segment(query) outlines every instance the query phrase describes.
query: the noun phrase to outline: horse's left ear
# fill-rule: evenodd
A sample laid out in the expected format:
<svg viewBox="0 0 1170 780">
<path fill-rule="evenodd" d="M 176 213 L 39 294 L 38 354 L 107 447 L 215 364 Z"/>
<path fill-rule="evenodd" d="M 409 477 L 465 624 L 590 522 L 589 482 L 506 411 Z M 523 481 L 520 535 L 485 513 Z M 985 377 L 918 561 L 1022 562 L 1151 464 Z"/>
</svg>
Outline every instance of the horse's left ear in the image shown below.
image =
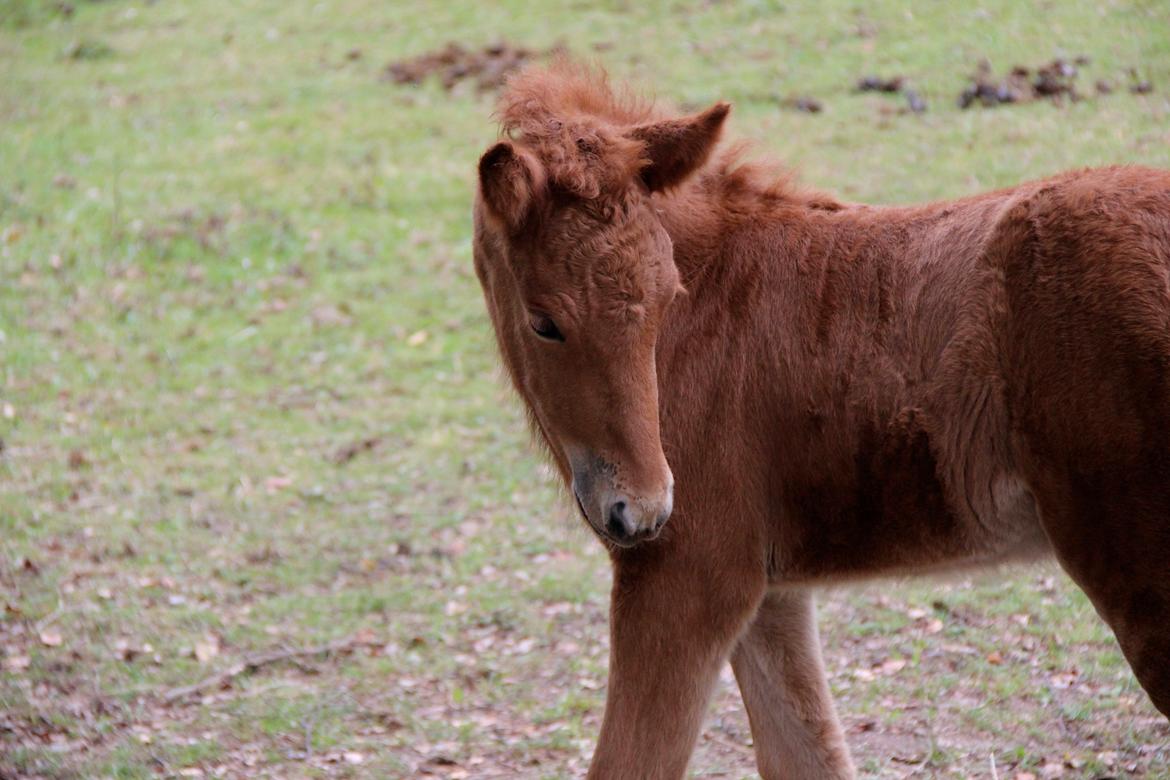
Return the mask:
<svg viewBox="0 0 1170 780">
<path fill-rule="evenodd" d="M 505 140 L 496 144 L 481 157 L 478 166 L 480 190 L 488 211 L 511 233 L 517 232 L 523 227 L 535 204 L 544 185 L 544 172 L 532 156 Z"/>
<path fill-rule="evenodd" d="M 645 144 L 644 158 L 646 162 L 639 175 L 650 191 L 660 191 L 677 185 L 705 163 L 718 142 L 722 127 L 731 107 L 728 103 L 721 102 L 696 115 L 676 120 L 666 120 L 637 127 L 628 132 L 628 136 Z"/>
</svg>

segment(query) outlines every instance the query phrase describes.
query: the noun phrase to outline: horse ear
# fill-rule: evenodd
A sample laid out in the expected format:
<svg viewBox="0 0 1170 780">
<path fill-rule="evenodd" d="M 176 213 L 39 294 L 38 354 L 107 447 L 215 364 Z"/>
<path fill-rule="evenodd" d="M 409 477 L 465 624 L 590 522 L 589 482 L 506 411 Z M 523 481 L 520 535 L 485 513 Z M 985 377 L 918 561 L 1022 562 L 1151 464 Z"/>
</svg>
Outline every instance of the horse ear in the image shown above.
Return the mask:
<svg viewBox="0 0 1170 780">
<path fill-rule="evenodd" d="M 650 191 L 660 191 L 677 185 L 706 162 L 718 141 L 724 121 L 730 110 L 729 103 L 719 102 L 699 114 L 681 119 L 662 121 L 637 127 L 629 132 L 629 136 L 645 144 L 644 159 L 648 161 L 640 172 L 641 178 Z"/>
<path fill-rule="evenodd" d="M 519 231 L 526 221 L 544 184 L 544 175 L 537 162 L 528 154 L 516 148 L 509 142 L 503 141 L 490 148 L 481 158 L 478 165 L 480 193 L 489 213 L 500 222 L 511 233 Z"/>
</svg>

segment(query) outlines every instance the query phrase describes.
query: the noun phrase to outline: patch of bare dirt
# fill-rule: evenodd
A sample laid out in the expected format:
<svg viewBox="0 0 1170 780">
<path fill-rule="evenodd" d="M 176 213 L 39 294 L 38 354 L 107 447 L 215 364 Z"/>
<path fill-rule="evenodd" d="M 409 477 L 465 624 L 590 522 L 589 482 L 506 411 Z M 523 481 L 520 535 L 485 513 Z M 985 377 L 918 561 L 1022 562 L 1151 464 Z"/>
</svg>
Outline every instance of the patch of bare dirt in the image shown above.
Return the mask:
<svg viewBox="0 0 1170 780">
<path fill-rule="evenodd" d="M 390 63 L 386 68 L 386 76 L 392 83 L 403 85 L 418 85 L 435 75 L 448 92 L 464 81 L 473 81 L 477 89 L 483 93 L 501 88 L 509 75 L 535 60 L 550 56 L 564 49 L 559 45 L 544 51 L 531 49 L 502 42 L 473 49 L 456 42 L 450 42 L 444 48 Z"/>
</svg>

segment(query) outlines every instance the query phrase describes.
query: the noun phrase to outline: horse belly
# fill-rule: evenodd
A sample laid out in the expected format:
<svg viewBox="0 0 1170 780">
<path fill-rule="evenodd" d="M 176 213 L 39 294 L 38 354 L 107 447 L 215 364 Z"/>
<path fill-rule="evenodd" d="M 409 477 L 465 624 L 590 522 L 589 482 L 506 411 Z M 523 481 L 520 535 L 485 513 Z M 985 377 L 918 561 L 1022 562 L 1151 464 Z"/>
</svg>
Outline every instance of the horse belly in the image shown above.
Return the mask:
<svg viewBox="0 0 1170 780">
<path fill-rule="evenodd" d="M 1048 548 L 1029 485 L 1017 471 L 1005 469 L 969 471 L 948 488 L 946 477 L 950 471 L 939 466 L 925 431 L 912 420 L 893 434 L 863 443 L 850 468 L 837 469 L 837 476 L 806 481 L 798 488 L 788 490 L 780 507 L 771 575 L 775 583 L 812 583 L 942 571 L 1042 555 Z"/>
</svg>

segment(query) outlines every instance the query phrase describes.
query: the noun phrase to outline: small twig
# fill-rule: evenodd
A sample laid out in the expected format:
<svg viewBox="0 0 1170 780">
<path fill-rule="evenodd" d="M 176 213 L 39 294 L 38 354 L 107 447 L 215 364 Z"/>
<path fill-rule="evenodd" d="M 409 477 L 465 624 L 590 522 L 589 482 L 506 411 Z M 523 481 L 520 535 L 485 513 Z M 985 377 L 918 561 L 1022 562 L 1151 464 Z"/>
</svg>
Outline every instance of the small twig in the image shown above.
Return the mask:
<svg viewBox="0 0 1170 780">
<path fill-rule="evenodd" d="M 115 147 L 113 166 L 113 183 L 112 187 L 113 205 L 111 220 L 112 235 L 117 239 L 122 236 L 122 222 L 121 218 L 122 206 L 121 179 L 122 167 L 120 150 Z"/>
<path fill-rule="evenodd" d="M 305 720 L 303 724 L 304 734 L 304 760 L 308 760 L 312 757 L 313 751 L 313 731 L 317 722 L 320 710 L 319 704 L 312 712 L 309 718 Z"/>
<path fill-rule="evenodd" d="M 372 642 L 347 639 L 323 645 L 297 649 L 288 649 L 259 653 L 248 656 L 225 670 L 194 684 L 171 689 L 162 696 L 164 703 L 170 704 L 210 689 L 220 688 L 243 674 L 253 673 L 263 667 L 284 661 L 351 651 L 361 646 L 376 644 Z"/>
<path fill-rule="evenodd" d="M 171 772 L 169 764 L 161 757 L 155 753 L 151 752 L 150 757 L 151 762 L 155 765 L 159 771 L 168 776 Z"/>
<path fill-rule="evenodd" d="M 318 675 L 322 671 L 318 667 L 304 661 L 299 657 L 293 656 L 288 659 L 293 665 L 303 673 L 307 675 Z M 295 650 L 283 644 L 281 648 L 283 651 L 295 653 Z"/>
<path fill-rule="evenodd" d="M 331 697 L 319 698 L 307 716 L 300 721 L 303 733 L 304 751 L 289 751 L 286 755 L 290 760 L 307 761 L 311 759 L 314 753 L 313 746 L 313 740 L 315 729 L 323 711 L 327 705 L 331 706 L 339 702 L 343 699 L 349 697 L 348 691 L 343 689 Z"/>
<path fill-rule="evenodd" d="M 989 755 L 989 763 L 991 776 L 992 780 L 999 780 L 999 779 L 994 752 Z"/>
<path fill-rule="evenodd" d="M 308 715 L 308 716 L 301 720 L 301 724 L 303 732 L 303 750 L 299 754 L 293 750 L 288 754 L 288 758 L 292 760 L 307 761 L 313 756 L 313 737 L 315 726 L 319 718 L 323 704 L 319 699 Z"/>
<path fill-rule="evenodd" d="M 57 605 L 51 612 L 44 616 L 34 624 L 35 631 L 38 635 L 61 616 L 64 612 L 64 601 L 61 593 L 58 591 Z"/>
</svg>

